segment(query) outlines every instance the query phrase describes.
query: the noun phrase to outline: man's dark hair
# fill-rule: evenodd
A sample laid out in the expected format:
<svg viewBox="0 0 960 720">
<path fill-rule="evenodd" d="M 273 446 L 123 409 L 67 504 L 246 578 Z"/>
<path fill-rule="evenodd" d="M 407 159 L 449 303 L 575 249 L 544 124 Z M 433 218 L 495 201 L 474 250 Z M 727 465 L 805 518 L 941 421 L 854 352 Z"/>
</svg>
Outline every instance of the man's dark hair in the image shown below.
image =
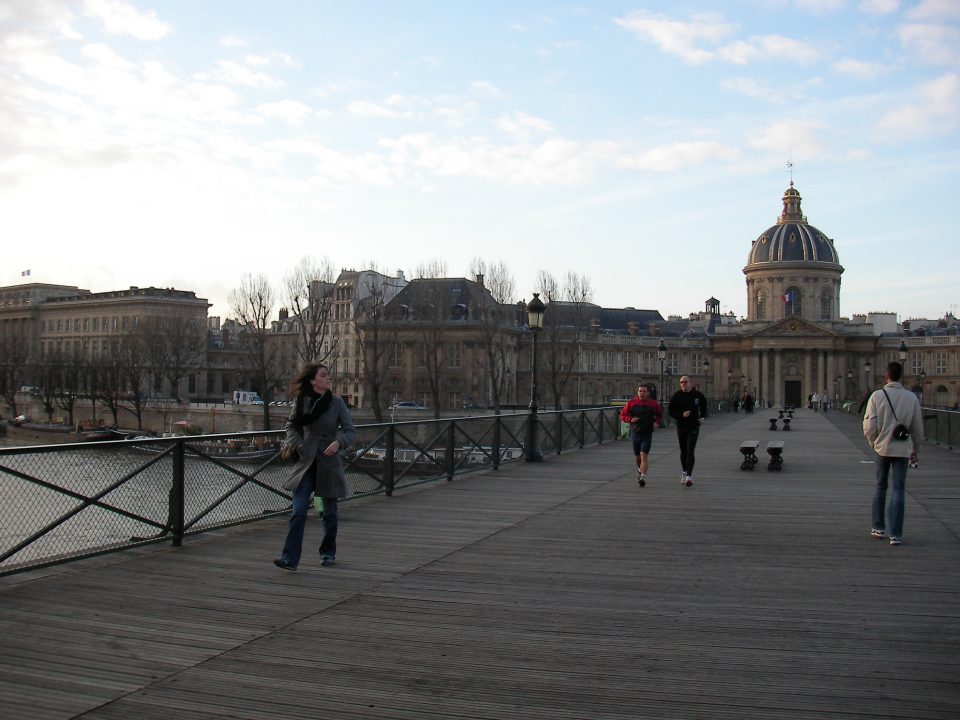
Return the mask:
<svg viewBox="0 0 960 720">
<path fill-rule="evenodd" d="M 888 364 L 887 369 L 887 373 L 891 381 L 898 382 L 900 381 L 903 375 L 903 367 L 899 362 L 893 361 Z"/>
</svg>

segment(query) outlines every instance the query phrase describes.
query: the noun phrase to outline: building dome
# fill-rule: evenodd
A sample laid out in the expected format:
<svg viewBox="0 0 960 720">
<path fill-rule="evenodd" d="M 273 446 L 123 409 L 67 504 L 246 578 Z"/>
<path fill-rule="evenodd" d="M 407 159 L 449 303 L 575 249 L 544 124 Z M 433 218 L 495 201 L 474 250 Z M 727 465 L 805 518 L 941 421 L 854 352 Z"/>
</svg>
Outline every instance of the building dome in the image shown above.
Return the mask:
<svg viewBox="0 0 960 720">
<path fill-rule="evenodd" d="M 748 256 L 747 267 L 777 263 L 827 264 L 834 267 L 839 266 L 839 261 L 833 242 L 827 235 L 808 223 L 801 210 L 801 197 L 792 182 L 783 196 L 783 211 L 778 220 L 777 224 L 764 231 L 753 243 Z"/>
</svg>

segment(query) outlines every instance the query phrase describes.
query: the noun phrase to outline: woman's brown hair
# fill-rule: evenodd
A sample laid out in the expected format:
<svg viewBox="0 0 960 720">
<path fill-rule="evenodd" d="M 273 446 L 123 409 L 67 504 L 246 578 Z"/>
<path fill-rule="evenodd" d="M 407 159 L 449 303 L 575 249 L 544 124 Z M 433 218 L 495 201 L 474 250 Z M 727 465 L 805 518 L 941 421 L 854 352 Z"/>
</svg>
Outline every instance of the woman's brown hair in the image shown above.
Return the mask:
<svg viewBox="0 0 960 720">
<path fill-rule="evenodd" d="M 328 366 L 318 363 L 307 363 L 301 370 L 291 383 L 290 393 L 293 397 L 297 398 L 312 392 L 311 383 L 318 370 L 323 369 L 329 370 Z"/>
</svg>

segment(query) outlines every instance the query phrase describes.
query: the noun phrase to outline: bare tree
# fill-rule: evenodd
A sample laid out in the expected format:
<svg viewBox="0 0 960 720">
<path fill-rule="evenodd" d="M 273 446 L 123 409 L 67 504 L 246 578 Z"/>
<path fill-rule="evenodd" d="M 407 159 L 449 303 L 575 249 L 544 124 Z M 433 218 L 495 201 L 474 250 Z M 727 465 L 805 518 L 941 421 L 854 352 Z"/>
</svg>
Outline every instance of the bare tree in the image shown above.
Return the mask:
<svg viewBox="0 0 960 720">
<path fill-rule="evenodd" d="M 564 392 L 576 364 L 576 350 L 586 331 L 588 308 L 591 304 L 592 292 L 590 281 L 586 276 L 568 272 L 561 284 L 551 273 L 540 270 L 537 282 L 541 295 L 548 302 L 544 318 L 543 338 L 540 344 L 555 408 L 561 410 Z"/>
<path fill-rule="evenodd" d="M 263 398 L 263 430 L 270 430 L 269 404 L 276 389 L 280 387 L 282 374 L 277 362 L 276 344 L 270 342 L 271 320 L 276 302 L 275 292 L 267 278 L 263 274 L 253 275 L 248 273 L 242 279 L 239 288 L 232 290 L 229 296 L 230 306 L 240 326 L 239 346 L 241 362 L 253 385 Z"/>
<path fill-rule="evenodd" d="M 386 383 L 390 355 L 398 337 L 397 324 L 386 317 L 385 309 L 393 295 L 389 292 L 391 279 L 375 270 L 365 275 L 364 297 L 357 305 L 353 320 L 356 336 L 360 345 L 360 353 L 363 365 L 363 378 L 366 388 L 366 395 L 374 412 L 377 422 L 383 422 L 387 398 L 384 390 Z"/>
<path fill-rule="evenodd" d="M 17 416 L 16 394 L 19 390 L 25 375 L 28 348 L 24 337 L 13 333 L 5 333 L 0 336 L 0 394 L 10 407 L 12 418 Z"/>
<path fill-rule="evenodd" d="M 326 257 L 319 260 L 305 255 L 284 279 L 287 301 L 295 318 L 298 334 L 297 353 L 301 364 L 312 362 L 323 362 L 334 349 L 329 347 L 324 353 L 324 342 L 329 332 L 331 296 L 335 275 L 333 263 Z"/>
<path fill-rule="evenodd" d="M 188 374 L 190 369 L 199 367 L 204 357 L 206 333 L 203 324 L 197 317 L 183 314 L 152 315 L 142 320 L 138 332 L 142 340 L 154 377 L 154 391 L 158 396 L 161 392 L 163 379 L 167 381 L 171 396 L 180 399 L 180 380 Z"/>
<path fill-rule="evenodd" d="M 488 264 L 483 258 L 475 257 L 470 266 L 470 273 L 486 290 L 480 297 L 480 306 L 473 309 L 475 319 L 479 322 L 484 344 L 483 355 L 478 361 L 487 378 L 488 391 L 486 400 L 492 404 L 495 413 L 499 414 L 502 401 L 515 379 L 516 343 L 511 341 L 517 330 L 513 321 L 517 313 L 514 298 L 516 292 L 514 279 L 505 263 Z"/>
<path fill-rule="evenodd" d="M 447 270 L 446 261 L 436 258 L 424 263 L 420 264 L 415 268 L 414 277 L 420 279 L 435 279 L 447 277 Z"/>
</svg>

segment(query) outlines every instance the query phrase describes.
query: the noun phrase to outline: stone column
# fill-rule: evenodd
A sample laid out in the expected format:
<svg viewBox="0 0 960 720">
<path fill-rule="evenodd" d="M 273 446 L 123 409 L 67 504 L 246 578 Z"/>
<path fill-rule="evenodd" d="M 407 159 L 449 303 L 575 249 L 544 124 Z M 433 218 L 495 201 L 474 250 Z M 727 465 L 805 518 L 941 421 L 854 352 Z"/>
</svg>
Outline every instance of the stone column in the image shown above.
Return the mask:
<svg viewBox="0 0 960 720">
<path fill-rule="evenodd" d="M 803 389 L 801 393 L 801 404 L 805 405 L 807 396 L 816 390 L 813 371 L 813 351 L 806 351 L 803 353 L 804 363 L 804 376 Z"/>
<path fill-rule="evenodd" d="M 772 391 L 772 396 L 775 407 L 783 407 L 783 378 L 782 355 L 782 351 L 773 351 L 774 358 L 774 375 Z"/>
</svg>

